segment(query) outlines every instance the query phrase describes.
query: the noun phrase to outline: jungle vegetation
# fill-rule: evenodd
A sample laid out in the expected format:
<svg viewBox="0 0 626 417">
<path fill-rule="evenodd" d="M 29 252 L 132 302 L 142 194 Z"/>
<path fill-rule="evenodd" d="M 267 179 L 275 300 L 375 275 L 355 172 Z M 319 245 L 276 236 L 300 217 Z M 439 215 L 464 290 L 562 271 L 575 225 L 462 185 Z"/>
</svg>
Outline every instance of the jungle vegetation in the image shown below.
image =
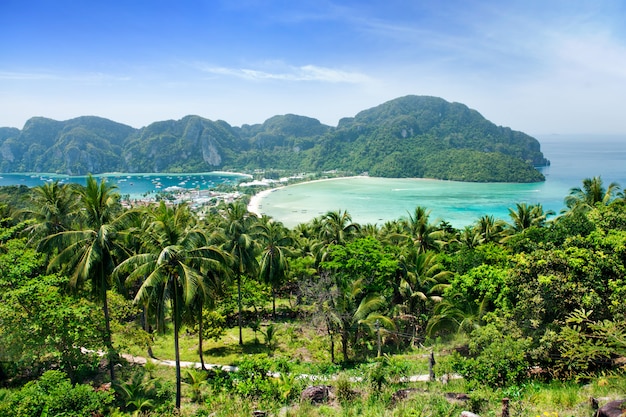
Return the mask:
<svg viewBox="0 0 626 417">
<path fill-rule="evenodd" d="M 290 230 L 271 218 L 251 215 L 241 201 L 224 205 L 201 219 L 187 206 L 154 205 L 124 209 L 114 186 L 89 177 L 86 187 L 50 182 L 0 204 L 0 382 L 0 415 L 210 415 L 250 415 L 257 407 L 275 412 L 287 406 L 289 415 L 412 415 L 409 410 L 446 415 L 462 409 L 438 397 L 422 395 L 400 404 L 391 392 L 420 384 L 407 379 L 412 374 L 427 373 L 425 357 L 437 350 L 436 374 L 463 376 L 463 380 L 444 385 L 437 382 L 422 383 L 431 391 L 464 390 L 472 400 L 463 407 L 493 415 L 505 395 L 524 410 L 519 415 L 541 414 L 535 404 L 577 416 L 592 412 L 578 400 L 591 387 L 605 394 L 610 386 L 623 392 L 626 345 L 626 202 L 617 184 L 605 185 L 600 177 L 587 178 L 566 197 L 563 213 L 545 212 L 540 205 L 516 204 L 506 221 L 486 215 L 459 231 L 444 221 L 433 222 L 427 208 L 419 207 L 404 217 L 379 226 L 354 224 L 348 212 L 335 210 Z M 333 382 L 336 405 L 319 408 L 298 402 L 300 391 L 311 382 L 296 377 L 300 374 L 340 374 Z M 174 375 L 151 363 L 137 367 L 124 354 L 175 359 Z M 214 362 L 239 366 L 237 372 L 206 371 L 202 369 Z M 183 360 L 202 362 L 200 370 L 185 368 Z M 542 400 L 541 387 L 548 387 L 554 398 Z M 367 388 L 353 382 L 358 375 Z"/>
</svg>

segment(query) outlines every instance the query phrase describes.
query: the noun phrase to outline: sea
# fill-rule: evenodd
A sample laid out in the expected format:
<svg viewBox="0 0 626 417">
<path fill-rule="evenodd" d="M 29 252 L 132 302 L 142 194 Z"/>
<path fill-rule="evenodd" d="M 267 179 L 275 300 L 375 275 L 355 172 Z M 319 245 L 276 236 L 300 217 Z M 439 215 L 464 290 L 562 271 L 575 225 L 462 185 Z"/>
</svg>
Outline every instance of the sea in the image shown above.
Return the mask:
<svg viewBox="0 0 626 417">
<path fill-rule="evenodd" d="M 540 168 L 546 178 L 545 182 L 525 184 L 497 183 L 475 183 L 422 179 L 352 178 L 296 184 L 278 189 L 268 194 L 259 204 L 259 211 L 281 221 L 289 227 L 308 221 L 331 210 L 346 210 L 355 223 L 383 225 L 386 221 L 407 217 L 419 205 L 429 210 L 431 222 L 445 221 L 458 228 L 475 223 L 482 215 L 490 215 L 509 222 L 509 208 L 515 208 L 516 203 L 541 204 L 546 211 L 551 209 L 557 216 L 564 208 L 564 199 L 573 187 L 581 187 L 583 179 L 600 175 L 605 185 L 615 182 L 626 188 L 626 135 L 546 135 L 535 137 L 540 141 L 542 153 L 551 161 L 551 166 Z"/>
<path fill-rule="evenodd" d="M 147 198 L 156 193 L 165 191 L 204 190 L 211 190 L 221 184 L 237 184 L 250 176 L 245 174 L 225 172 L 185 173 L 143 173 L 139 174 L 113 173 L 93 175 L 99 181 L 104 178 L 108 182 L 117 186 L 117 191 L 124 197 L 135 199 Z M 86 185 L 86 176 L 70 176 L 58 174 L 34 173 L 0 173 L 0 186 L 9 185 L 25 185 L 29 187 L 39 186 L 47 182 L 58 181 L 62 183 L 76 183 Z"/>
<path fill-rule="evenodd" d="M 564 199 L 573 187 L 580 187 L 584 178 L 600 176 L 606 186 L 614 181 L 626 188 L 626 135 L 537 135 L 544 156 L 550 160 L 551 166 L 540 168 L 546 178 L 545 182 L 525 184 L 497 183 L 475 183 L 422 179 L 397 179 L 362 177 L 300 183 L 276 189 L 261 200 L 258 208 L 260 212 L 282 222 L 290 228 L 333 210 L 346 210 L 357 223 L 382 225 L 387 221 L 402 218 L 413 212 L 417 205 L 429 209 L 431 222 L 445 221 L 458 228 L 475 223 L 482 215 L 490 215 L 505 221 L 509 220 L 509 208 L 514 208 L 516 203 L 541 204 L 545 210 L 551 210 L 558 214 L 564 207 Z M 188 174 L 124 174 L 120 173 L 99 175 L 118 186 L 120 194 L 135 198 L 142 198 L 159 191 L 180 188 L 195 190 L 211 189 L 222 183 L 235 184 L 245 178 L 243 174 L 219 172 Z M 85 184 L 85 177 L 79 177 L 50 174 L 31 173 L 27 174 L 0 174 L 0 185 L 24 184 L 30 187 L 40 185 L 47 181 L 75 182 Z"/>
</svg>

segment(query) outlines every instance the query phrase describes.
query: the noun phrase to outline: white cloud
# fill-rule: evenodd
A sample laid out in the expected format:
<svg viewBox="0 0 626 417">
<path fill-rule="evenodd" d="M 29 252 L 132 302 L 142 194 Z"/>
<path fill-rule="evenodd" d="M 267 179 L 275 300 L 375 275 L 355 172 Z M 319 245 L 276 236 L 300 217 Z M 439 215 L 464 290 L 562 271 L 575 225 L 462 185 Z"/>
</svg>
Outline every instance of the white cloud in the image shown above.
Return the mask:
<svg viewBox="0 0 626 417">
<path fill-rule="evenodd" d="M 313 65 L 298 66 L 289 66 L 277 71 L 270 71 L 247 68 L 232 68 L 224 67 L 204 66 L 201 70 L 213 74 L 230 76 L 250 80 L 268 80 L 291 81 L 295 82 L 306 81 L 333 83 L 340 83 L 359 84 L 373 81 L 369 76 L 358 72 L 345 71 L 341 70 Z"/>
</svg>

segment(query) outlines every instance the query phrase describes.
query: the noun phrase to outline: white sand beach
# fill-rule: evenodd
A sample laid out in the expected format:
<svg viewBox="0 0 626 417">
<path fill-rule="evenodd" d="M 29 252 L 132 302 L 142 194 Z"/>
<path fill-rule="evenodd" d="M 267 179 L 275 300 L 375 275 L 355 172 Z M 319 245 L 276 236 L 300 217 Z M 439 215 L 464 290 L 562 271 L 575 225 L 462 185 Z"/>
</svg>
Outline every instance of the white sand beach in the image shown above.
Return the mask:
<svg viewBox="0 0 626 417">
<path fill-rule="evenodd" d="M 264 190 L 252 196 L 249 203 L 247 208 L 249 212 L 253 213 L 259 217 L 263 216 L 261 210 L 262 206 L 262 200 L 274 191 L 284 187 L 273 188 Z"/>
<path fill-rule="evenodd" d="M 262 200 L 275 191 L 287 187 L 285 186 L 281 186 L 261 191 L 252 196 L 248 205 L 248 211 L 260 217 L 262 216 Z M 327 178 L 308 181 L 305 181 L 291 185 L 309 184 L 328 181 L 349 179 L 356 178 L 370 178 L 367 176 L 361 175 L 359 176 Z"/>
</svg>

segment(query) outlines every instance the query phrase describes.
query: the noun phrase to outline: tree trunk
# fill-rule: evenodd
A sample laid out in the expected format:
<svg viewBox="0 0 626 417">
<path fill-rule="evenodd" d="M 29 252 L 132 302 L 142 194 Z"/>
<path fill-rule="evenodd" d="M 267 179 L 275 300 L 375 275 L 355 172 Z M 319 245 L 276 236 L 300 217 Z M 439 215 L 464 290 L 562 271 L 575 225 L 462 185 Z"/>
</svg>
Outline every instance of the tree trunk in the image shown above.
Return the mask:
<svg viewBox="0 0 626 417">
<path fill-rule="evenodd" d="M 152 338 L 151 331 L 148 316 L 148 308 L 146 304 L 145 303 L 142 307 L 143 322 L 144 330 L 149 336 L 150 334 L 150 339 L 152 342 Z M 154 360 L 154 356 L 150 342 L 149 342 L 147 346 L 147 351 L 148 357 L 153 358 Z"/>
<path fill-rule="evenodd" d="M 272 285 L 272 294 L 273 312 L 273 319 L 276 320 L 276 294 L 275 289 Z"/>
<path fill-rule="evenodd" d="M 199 353 L 201 365 L 201 370 L 206 370 L 206 369 L 203 356 L 203 322 L 202 307 L 200 307 L 199 312 L 198 318 L 199 328 L 198 336 L 199 338 L 198 342 L 199 346 Z"/>
<path fill-rule="evenodd" d="M 174 297 L 172 301 L 172 308 L 174 327 L 175 349 L 176 377 L 176 409 L 180 411 L 181 399 L 181 373 L 180 364 L 179 341 L 179 322 L 178 301 L 177 286 L 174 282 Z"/>
<path fill-rule="evenodd" d="M 238 315 L 239 337 L 239 345 L 243 345 L 242 332 L 242 306 L 241 285 L 241 276 L 239 275 L 237 279 L 238 291 Z"/>
<path fill-rule="evenodd" d="M 102 269 L 100 272 L 101 276 L 102 294 L 103 310 L 105 322 L 105 342 L 107 349 L 107 353 L 108 357 L 110 378 L 112 384 L 115 380 L 115 370 L 114 372 L 115 362 L 113 356 L 114 354 L 112 342 L 112 337 L 110 327 L 110 319 L 108 305 L 107 295 L 107 291 Z"/>
<path fill-rule="evenodd" d="M 342 330 L 342 350 L 344 361 L 345 362 L 349 361 L 348 360 L 348 350 L 349 336 L 348 325 L 344 323 L 344 327 Z"/>
</svg>

